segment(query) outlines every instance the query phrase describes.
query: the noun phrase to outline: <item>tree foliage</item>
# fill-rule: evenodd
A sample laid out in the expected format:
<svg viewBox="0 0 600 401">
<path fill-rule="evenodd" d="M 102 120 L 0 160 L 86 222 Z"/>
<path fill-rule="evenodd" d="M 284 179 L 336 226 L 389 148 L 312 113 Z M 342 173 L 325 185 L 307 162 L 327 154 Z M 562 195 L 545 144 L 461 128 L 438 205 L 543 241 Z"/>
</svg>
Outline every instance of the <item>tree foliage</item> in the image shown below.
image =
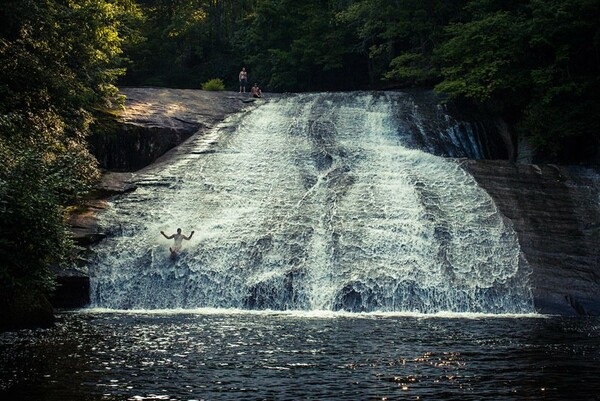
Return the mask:
<svg viewBox="0 0 600 401">
<path fill-rule="evenodd" d="M 217 78 L 209 80 L 201 85 L 202 89 L 206 91 L 221 91 L 225 90 L 225 86 L 223 81 L 218 78 Z"/>
<path fill-rule="evenodd" d="M 393 1 L 379 0 L 363 0 L 353 2 L 341 15 L 341 19 L 358 31 L 362 53 L 369 57 L 370 81 L 373 85 L 383 78 L 392 83 L 406 85 L 430 83 L 436 79 L 437 73 L 431 61 L 431 54 L 436 45 L 440 42 L 445 26 L 451 21 L 459 16 L 464 1 L 420 0 Z"/>
<path fill-rule="evenodd" d="M 86 139 L 96 111 L 109 105 L 117 90 L 113 84 L 117 76 L 125 72 L 120 66 L 121 47 L 126 39 L 121 33 L 121 19 L 126 16 L 133 17 L 137 11 L 135 4 L 127 0 L 106 1 L 102 0 L 63 1 L 43 0 L 5 1 L 0 19 L 0 166 L 0 264 L 1 290 L 4 294 L 20 290 L 39 291 L 49 289 L 52 284 L 48 269 L 50 265 L 64 264 L 72 255 L 73 246 L 64 221 L 65 208 L 77 202 L 90 188 L 98 176 L 95 160 L 88 151 Z"/>
<path fill-rule="evenodd" d="M 234 46 L 237 32 L 241 29 L 241 20 L 252 12 L 256 0 L 138 0 L 144 17 L 136 27 L 140 33 L 141 40 L 126 45 L 125 50 L 131 61 L 128 66 L 128 73 L 121 83 L 128 85 L 143 85 L 194 88 L 199 83 L 216 77 L 222 79 L 232 87 L 236 85 L 231 77 L 236 77 L 244 56 L 235 52 Z"/>
<path fill-rule="evenodd" d="M 511 119 L 520 134 L 529 137 L 537 149 L 536 153 L 541 159 L 571 161 L 590 159 L 598 155 L 600 116 L 600 26 L 597 21 L 600 10 L 600 2 L 596 0 L 533 0 L 525 2 L 497 2 L 478 0 L 468 3 L 468 14 L 464 22 L 451 23 L 446 29 L 447 38 L 435 49 L 435 58 L 439 65 L 442 79 L 435 88 L 451 96 L 471 98 L 480 103 L 492 104 Z"/>
<path fill-rule="evenodd" d="M 218 77 L 231 89 L 238 87 L 237 77 L 242 65 L 247 67 L 250 82 L 260 82 L 262 87 L 271 90 L 353 89 L 366 83 L 366 62 L 355 49 L 355 32 L 336 16 L 346 8 L 348 1 L 333 1 L 309 0 L 300 2 L 287 0 L 184 0 L 175 2 L 163 0 L 145 0 L 140 2 L 145 15 L 141 30 L 145 40 L 125 49 L 131 61 L 127 76 L 121 82 L 127 85 L 153 85 L 175 87 L 195 87 L 195 83 Z"/>
</svg>

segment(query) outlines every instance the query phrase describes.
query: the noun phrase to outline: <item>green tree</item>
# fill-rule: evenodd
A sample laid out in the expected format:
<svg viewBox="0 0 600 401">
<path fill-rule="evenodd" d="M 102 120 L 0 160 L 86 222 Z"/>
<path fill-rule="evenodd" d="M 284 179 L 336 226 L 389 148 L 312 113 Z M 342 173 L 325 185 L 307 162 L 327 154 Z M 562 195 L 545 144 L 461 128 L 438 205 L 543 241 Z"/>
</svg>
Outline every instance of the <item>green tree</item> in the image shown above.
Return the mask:
<svg viewBox="0 0 600 401">
<path fill-rule="evenodd" d="M 600 116 L 599 84 L 600 60 L 599 54 L 600 30 L 596 17 L 600 11 L 600 2 L 596 0 L 541 1 L 533 0 L 526 2 L 496 2 L 477 0 L 469 3 L 467 21 L 449 25 L 446 30 L 448 36 L 435 50 L 436 60 L 439 64 L 443 79 L 435 88 L 453 97 L 464 97 L 492 106 L 512 123 L 520 135 L 529 137 L 539 159 L 569 161 L 590 160 L 598 156 Z"/>
<path fill-rule="evenodd" d="M 131 60 L 127 75 L 121 82 L 127 85 L 148 85 L 195 88 L 197 84 L 216 77 L 224 80 L 232 88 L 236 85 L 235 78 L 242 62 L 242 56 L 236 53 L 233 48 L 236 34 L 242 27 L 239 22 L 251 11 L 256 0 L 139 0 L 144 16 L 140 29 L 143 40 L 125 46 L 125 53 Z"/>
<path fill-rule="evenodd" d="M 383 79 L 394 85 L 429 84 L 439 78 L 439 73 L 432 62 L 431 58 L 433 50 L 442 39 L 445 27 L 449 22 L 458 18 L 466 1 L 418 0 L 392 1 L 381 0 L 363 0 L 354 2 L 339 15 L 340 19 L 355 29 L 360 39 L 355 48 L 369 59 L 369 75 L 371 84 L 376 85 Z"/>
<path fill-rule="evenodd" d="M 524 26 L 527 22 L 526 17 L 505 11 L 498 11 L 483 15 L 479 19 L 465 23 L 450 24 L 446 29 L 449 38 L 436 49 L 437 60 L 441 66 L 442 81 L 435 88 L 453 97 L 461 96 L 483 102 L 493 97 L 504 100 L 508 105 L 520 101 L 519 93 L 528 85 L 527 72 L 516 67 L 523 61 L 526 50 L 526 30 Z"/>
<path fill-rule="evenodd" d="M 5 2 L 0 19 L 0 166 L 0 261 L 1 293 L 0 306 L 4 306 L 12 295 L 22 292 L 43 293 L 53 286 L 48 266 L 67 263 L 73 255 L 73 245 L 65 225 L 65 209 L 79 200 L 87 192 L 98 177 L 95 160 L 88 151 L 86 139 L 96 111 L 109 106 L 117 91 L 113 83 L 123 69 L 119 67 L 124 28 L 121 21 L 138 13 L 135 4 L 127 0 L 63 0 L 21 0 Z"/>
<path fill-rule="evenodd" d="M 600 59 L 600 26 L 596 17 L 600 14 L 600 0 L 584 0 L 548 1 L 532 0 L 528 7 L 528 12 L 531 17 L 529 28 L 529 47 L 528 70 L 532 88 L 519 127 L 520 131 L 530 137 L 543 159 L 568 161 L 589 160 L 600 157 Z"/>
<path fill-rule="evenodd" d="M 300 2 L 288 0 L 269 0 L 259 2 L 255 10 L 245 21 L 246 28 L 241 31 L 239 36 L 243 39 L 238 41 L 238 53 L 244 54 L 244 59 L 250 67 L 251 81 L 260 81 L 271 90 L 282 91 L 295 91 L 340 89 L 351 89 L 362 86 L 366 83 L 366 62 L 352 49 L 356 40 L 355 31 L 337 16 L 344 10 L 347 2 L 313 0 Z"/>
</svg>

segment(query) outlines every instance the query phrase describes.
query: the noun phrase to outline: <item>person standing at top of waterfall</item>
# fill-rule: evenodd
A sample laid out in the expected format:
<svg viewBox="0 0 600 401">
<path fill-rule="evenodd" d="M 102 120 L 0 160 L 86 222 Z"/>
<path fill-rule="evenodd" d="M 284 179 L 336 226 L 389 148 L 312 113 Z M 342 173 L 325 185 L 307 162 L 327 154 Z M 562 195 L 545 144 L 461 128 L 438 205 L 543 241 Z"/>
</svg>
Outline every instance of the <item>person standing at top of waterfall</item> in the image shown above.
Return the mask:
<svg viewBox="0 0 600 401">
<path fill-rule="evenodd" d="M 182 242 L 185 238 L 185 240 L 190 240 L 195 232 L 191 230 L 191 234 L 188 236 L 183 235 L 181 232 L 181 228 L 177 228 L 177 232 L 169 236 L 168 236 L 163 232 L 165 231 L 160 231 L 160 232 L 165 238 L 170 239 L 174 239 L 174 245 L 171 247 L 169 249 L 172 255 L 175 255 L 181 250 L 182 246 Z"/>
<path fill-rule="evenodd" d="M 246 92 L 247 80 L 247 73 L 245 67 L 243 67 L 239 74 L 239 80 L 240 86 L 239 93 Z"/>
</svg>

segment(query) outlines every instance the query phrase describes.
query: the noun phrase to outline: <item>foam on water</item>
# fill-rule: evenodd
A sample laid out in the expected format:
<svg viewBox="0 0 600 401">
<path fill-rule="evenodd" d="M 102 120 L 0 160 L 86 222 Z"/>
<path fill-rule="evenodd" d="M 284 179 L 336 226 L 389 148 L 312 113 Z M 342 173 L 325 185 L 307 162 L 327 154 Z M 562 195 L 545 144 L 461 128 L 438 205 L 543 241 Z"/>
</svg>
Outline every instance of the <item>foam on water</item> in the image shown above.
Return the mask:
<svg viewBox="0 0 600 401">
<path fill-rule="evenodd" d="M 271 317 L 273 316 L 306 319 L 362 318 L 367 319 L 390 318 L 447 319 L 470 319 L 474 320 L 495 318 L 510 319 L 551 319 L 553 315 L 544 315 L 537 313 L 498 313 L 445 312 L 430 313 L 408 312 L 385 312 L 381 311 L 363 312 L 334 311 L 328 310 L 309 310 L 305 311 L 299 310 L 253 310 L 233 308 L 206 308 L 184 309 L 119 309 L 97 308 L 86 308 L 68 312 L 71 313 L 89 315 L 116 314 L 121 315 L 156 315 L 160 316 L 181 315 L 214 316 L 234 316 L 238 315 L 264 317 Z"/>
<path fill-rule="evenodd" d="M 318 311 L 453 313 L 532 313 L 533 307 L 526 263 L 522 260 L 516 234 L 500 215 L 492 200 L 456 162 L 411 147 L 416 135 L 448 136 L 452 131 L 451 140 L 477 145 L 469 129 L 459 133 L 454 125 L 423 133 L 417 108 L 406 94 L 303 94 L 271 101 L 236 121 L 229 121 L 208 136 L 195 138 L 194 151 L 160 171 L 139 177 L 139 190 L 116 199 L 102 221 L 111 236 L 95 249 L 96 257 L 91 269 L 92 306 L 117 309 L 225 308 Z M 168 259 L 169 242 L 160 236 L 160 230 L 172 233 L 180 226 L 185 234 L 196 231 L 192 241 L 184 242 L 184 253 L 175 261 Z"/>
</svg>

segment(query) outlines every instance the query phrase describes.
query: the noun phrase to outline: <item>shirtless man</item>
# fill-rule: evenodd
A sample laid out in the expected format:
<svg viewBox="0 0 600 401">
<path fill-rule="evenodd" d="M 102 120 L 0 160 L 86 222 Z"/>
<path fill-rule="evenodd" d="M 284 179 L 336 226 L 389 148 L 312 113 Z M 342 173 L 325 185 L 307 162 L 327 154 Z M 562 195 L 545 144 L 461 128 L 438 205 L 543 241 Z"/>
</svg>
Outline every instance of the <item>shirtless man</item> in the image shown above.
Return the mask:
<svg viewBox="0 0 600 401">
<path fill-rule="evenodd" d="M 247 72 L 245 68 L 246 67 L 243 67 L 239 74 L 240 89 L 239 91 L 240 93 L 245 92 L 246 92 L 247 78 Z"/>
<path fill-rule="evenodd" d="M 182 246 L 182 242 L 185 238 L 185 240 L 190 240 L 195 232 L 191 230 L 191 234 L 188 236 L 181 234 L 181 228 L 177 228 L 177 233 L 168 236 L 162 231 L 160 232 L 165 238 L 170 239 L 174 239 L 174 243 L 173 247 L 170 247 L 169 249 L 172 255 L 173 256 L 174 256 L 181 250 Z"/>
<path fill-rule="evenodd" d="M 251 89 L 251 95 L 255 98 L 261 98 L 262 96 L 262 92 L 257 83 L 255 83 L 253 87 Z"/>
</svg>

